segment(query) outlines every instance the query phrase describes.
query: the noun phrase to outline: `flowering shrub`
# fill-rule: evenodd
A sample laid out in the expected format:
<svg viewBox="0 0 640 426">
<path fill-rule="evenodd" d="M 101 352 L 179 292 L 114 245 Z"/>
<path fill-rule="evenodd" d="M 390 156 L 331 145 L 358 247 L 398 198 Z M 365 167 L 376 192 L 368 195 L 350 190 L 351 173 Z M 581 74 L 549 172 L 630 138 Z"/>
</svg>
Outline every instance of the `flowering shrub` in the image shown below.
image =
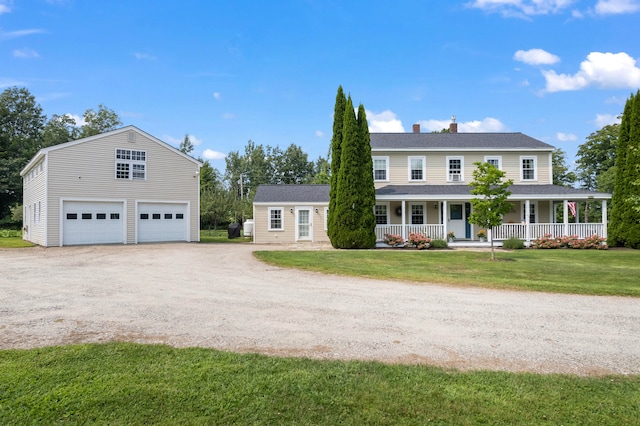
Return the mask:
<svg viewBox="0 0 640 426">
<path fill-rule="evenodd" d="M 384 243 L 390 246 L 394 247 L 398 247 L 403 245 L 404 244 L 404 240 L 402 236 L 395 234 L 385 234 L 384 237 Z"/>
<path fill-rule="evenodd" d="M 553 238 L 550 234 L 545 234 L 542 238 L 538 238 L 532 242 L 532 247 L 542 249 L 572 248 L 575 249 L 608 249 L 605 238 L 600 237 L 596 234 L 581 240 L 577 235 L 558 237 Z"/>
<path fill-rule="evenodd" d="M 477 237 L 480 238 L 485 238 L 487 237 L 487 233 L 485 229 L 480 229 L 477 233 Z"/>
<path fill-rule="evenodd" d="M 429 248 L 431 244 L 431 238 L 425 236 L 419 233 L 410 232 L 407 242 L 410 247 L 415 247 L 420 250 Z"/>
</svg>

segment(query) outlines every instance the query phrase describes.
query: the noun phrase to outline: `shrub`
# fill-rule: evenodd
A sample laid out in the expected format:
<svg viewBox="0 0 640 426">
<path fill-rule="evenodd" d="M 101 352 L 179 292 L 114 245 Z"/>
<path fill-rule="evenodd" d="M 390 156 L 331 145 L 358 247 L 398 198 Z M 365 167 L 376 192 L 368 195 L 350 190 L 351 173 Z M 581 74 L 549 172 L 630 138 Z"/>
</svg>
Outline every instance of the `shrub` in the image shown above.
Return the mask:
<svg viewBox="0 0 640 426">
<path fill-rule="evenodd" d="M 448 248 L 448 244 L 446 240 L 440 239 L 433 239 L 431 242 L 430 248 L 435 249 L 443 249 Z"/>
<path fill-rule="evenodd" d="M 415 247 L 420 250 L 429 248 L 431 244 L 431 240 L 429 237 L 425 237 L 423 234 L 410 232 L 407 242 L 410 247 Z"/>
<path fill-rule="evenodd" d="M 404 245 L 404 240 L 402 236 L 395 234 L 385 234 L 384 237 L 384 243 L 390 246 L 394 247 L 398 247 Z"/>
<path fill-rule="evenodd" d="M 595 234 L 582 240 L 576 235 L 557 237 L 553 238 L 550 234 L 546 234 L 541 238 L 537 239 L 532 242 L 532 247 L 542 249 L 572 248 L 575 249 L 608 249 L 608 245 L 606 243 L 606 239 Z"/>
<path fill-rule="evenodd" d="M 523 249 L 524 247 L 524 241 L 515 237 L 511 237 L 503 242 L 503 248 L 506 249 Z"/>
</svg>

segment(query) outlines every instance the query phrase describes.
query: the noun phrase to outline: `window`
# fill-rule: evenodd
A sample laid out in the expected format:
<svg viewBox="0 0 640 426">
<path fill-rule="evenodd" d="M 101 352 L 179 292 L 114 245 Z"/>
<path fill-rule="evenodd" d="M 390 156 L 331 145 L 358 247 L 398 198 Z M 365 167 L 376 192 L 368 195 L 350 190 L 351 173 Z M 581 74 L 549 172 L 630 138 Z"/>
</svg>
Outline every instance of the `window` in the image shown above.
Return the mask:
<svg viewBox="0 0 640 426">
<path fill-rule="evenodd" d="M 96 215 L 96 219 L 101 220 L 107 219 L 106 218 L 106 214 L 104 213 L 97 213 Z"/>
<path fill-rule="evenodd" d="M 183 219 L 184 217 L 185 216 L 181 213 L 177 213 L 176 215 L 176 219 Z"/>
<path fill-rule="evenodd" d="M 140 219 L 143 220 L 148 220 L 149 218 L 149 214 L 143 213 L 144 214 L 140 214 Z"/>
<path fill-rule="evenodd" d="M 324 209 L 324 230 L 327 231 L 328 229 L 328 217 L 329 209 L 330 208 L 326 207 Z"/>
<path fill-rule="evenodd" d="M 464 182 L 463 173 L 463 157 L 447 157 L 448 173 L 447 177 L 447 181 L 452 182 Z"/>
<path fill-rule="evenodd" d="M 388 206 L 385 204 L 376 204 L 374 207 L 374 213 L 376 220 L 376 224 L 387 224 L 388 222 Z"/>
<path fill-rule="evenodd" d="M 422 204 L 413 204 L 410 206 L 411 210 L 411 224 L 423 224 L 425 223 L 424 218 L 425 220 L 425 206 Z"/>
<path fill-rule="evenodd" d="M 425 181 L 425 157 L 409 157 L 408 161 L 409 163 L 409 181 Z"/>
<path fill-rule="evenodd" d="M 92 213 L 82 213 L 81 217 L 82 217 L 83 220 L 91 220 L 92 218 Z"/>
<path fill-rule="evenodd" d="M 485 156 L 484 159 L 485 162 L 488 163 L 501 170 L 502 167 L 501 162 L 501 156 Z"/>
<path fill-rule="evenodd" d="M 121 149 L 116 149 L 116 179 L 139 180 L 146 180 L 146 152 L 144 151 Z"/>
<path fill-rule="evenodd" d="M 529 217 L 529 223 L 538 223 L 536 222 L 536 218 L 537 204 L 534 202 L 530 202 Z M 521 211 L 523 212 L 523 216 L 522 221 L 525 222 L 526 220 L 526 202 L 523 202 Z"/>
<path fill-rule="evenodd" d="M 77 214 L 75 213 L 67 213 L 66 218 L 68 220 L 77 220 Z"/>
<path fill-rule="evenodd" d="M 373 165 L 374 181 L 388 181 L 388 157 L 373 157 Z"/>
<path fill-rule="evenodd" d="M 271 231 L 280 231 L 284 230 L 283 218 L 283 214 L 284 208 L 268 208 L 268 215 L 269 219 L 268 228 Z"/>
<path fill-rule="evenodd" d="M 161 214 L 157 213 L 153 214 L 152 213 L 152 217 L 154 220 L 158 220 L 161 219 Z"/>
<path fill-rule="evenodd" d="M 537 180 L 536 165 L 536 157 L 521 157 L 521 180 Z"/>
<path fill-rule="evenodd" d="M 119 213 L 111 213 L 110 215 L 110 219 L 115 220 L 119 220 L 120 216 Z"/>
<path fill-rule="evenodd" d="M 170 213 L 165 213 L 164 215 L 164 219 L 172 219 L 172 214 Z"/>
<path fill-rule="evenodd" d="M 461 220 L 463 219 L 463 215 L 462 204 L 450 204 L 450 220 Z"/>
</svg>

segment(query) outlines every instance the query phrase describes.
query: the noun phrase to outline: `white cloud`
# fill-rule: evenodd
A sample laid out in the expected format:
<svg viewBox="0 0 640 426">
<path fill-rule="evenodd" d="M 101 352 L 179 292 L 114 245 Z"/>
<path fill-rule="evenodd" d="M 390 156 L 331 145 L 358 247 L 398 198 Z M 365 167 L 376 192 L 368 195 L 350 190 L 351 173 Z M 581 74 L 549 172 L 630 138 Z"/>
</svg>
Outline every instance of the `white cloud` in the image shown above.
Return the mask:
<svg viewBox="0 0 640 426">
<path fill-rule="evenodd" d="M 222 116 L 223 119 L 226 120 L 230 120 L 235 118 L 235 114 L 231 113 L 224 113 Z"/>
<path fill-rule="evenodd" d="M 526 51 L 522 50 L 518 50 L 514 55 L 514 59 L 527 64 L 532 65 L 547 65 L 554 64 L 560 61 L 559 57 L 544 50 L 540 49 L 531 49 Z"/>
<path fill-rule="evenodd" d="M 208 160 L 221 160 L 225 158 L 227 156 L 223 153 L 219 152 L 209 149 L 205 149 L 203 153 L 203 158 L 207 159 Z"/>
<path fill-rule="evenodd" d="M 576 90 L 584 89 L 590 86 L 596 86 L 600 88 L 636 88 L 640 86 L 640 69 L 636 65 L 636 61 L 625 52 L 615 53 L 611 53 L 591 52 L 587 57 L 587 59 L 581 63 L 579 71 L 575 75 L 559 74 L 552 70 L 541 71 L 546 80 L 546 92 L 554 92 Z"/>
<path fill-rule="evenodd" d="M 0 88 L 6 88 L 16 86 L 24 86 L 27 84 L 23 82 L 22 81 L 10 79 L 0 78 Z"/>
<path fill-rule="evenodd" d="M 636 12 L 640 10 L 640 5 L 637 0 L 599 0 L 596 5 L 594 10 L 596 14 L 602 15 L 623 14 L 628 13 L 632 13 Z"/>
<path fill-rule="evenodd" d="M 553 13 L 557 13 L 569 7 L 576 0 L 475 0 L 466 4 L 469 7 L 480 9 L 489 13 L 499 13 L 506 17 L 516 17 L 525 18 L 536 15 L 543 15 Z"/>
<path fill-rule="evenodd" d="M 381 113 L 377 114 L 370 111 L 366 110 L 366 115 L 369 122 L 369 131 L 372 133 L 402 133 L 405 131 L 401 121 L 397 118 L 396 114 L 389 110 L 384 111 Z"/>
<path fill-rule="evenodd" d="M 194 135 L 188 135 L 189 139 L 194 146 L 198 146 L 202 144 L 202 140 L 198 138 Z"/>
<path fill-rule="evenodd" d="M 8 32 L 4 32 L 0 31 L 0 40 L 5 40 L 17 38 L 34 34 L 41 34 L 46 32 L 42 29 L 28 29 L 26 30 L 20 30 Z"/>
<path fill-rule="evenodd" d="M 157 59 L 158 58 L 154 56 L 149 54 L 137 52 L 135 52 L 134 55 L 136 59 L 141 60 L 152 60 L 152 61 Z"/>
<path fill-rule="evenodd" d="M 41 56 L 35 51 L 35 50 L 27 48 L 23 48 L 25 49 L 17 49 L 13 51 L 13 53 L 14 57 L 21 58 L 37 58 Z"/>
<path fill-rule="evenodd" d="M 316 130 L 315 132 L 315 136 L 319 138 L 323 138 L 325 136 L 324 132 L 323 132 L 320 130 Z"/>
<path fill-rule="evenodd" d="M 480 121 L 478 120 L 458 123 L 458 132 L 463 133 L 495 132 L 501 132 L 506 130 L 506 126 L 499 120 L 491 117 L 487 117 Z M 451 121 L 449 120 L 435 120 L 420 121 L 419 123 L 424 131 L 439 132 L 444 129 L 449 129 Z"/>
<path fill-rule="evenodd" d="M 82 126 L 86 124 L 83 117 L 78 115 L 68 113 L 63 115 L 73 119 L 78 127 Z"/>
<path fill-rule="evenodd" d="M 4 14 L 5 13 L 10 13 L 11 11 L 11 10 L 7 4 L 3 2 L 4 3 L 0 3 L 0 15 Z"/>
<path fill-rule="evenodd" d="M 577 136 L 573 134 L 569 133 L 558 132 L 556 135 L 556 138 L 560 141 L 564 142 L 569 141 L 573 141 L 577 140 Z"/>
<path fill-rule="evenodd" d="M 618 125 L 621 121 L 622 120 L 618 117 L 610 114 L 597 114 L 595 119 L 594 122 L 598 128 L 601 128 L 607 125 L 612 125 L 610 124 L 618 123 Z"/>
<path fill-rule="evenodd" d="M 214 92 L 213 95 L 214 99 L 219 100 L 221 99 L 221 95 L 220 92 Z"/>
</svg>

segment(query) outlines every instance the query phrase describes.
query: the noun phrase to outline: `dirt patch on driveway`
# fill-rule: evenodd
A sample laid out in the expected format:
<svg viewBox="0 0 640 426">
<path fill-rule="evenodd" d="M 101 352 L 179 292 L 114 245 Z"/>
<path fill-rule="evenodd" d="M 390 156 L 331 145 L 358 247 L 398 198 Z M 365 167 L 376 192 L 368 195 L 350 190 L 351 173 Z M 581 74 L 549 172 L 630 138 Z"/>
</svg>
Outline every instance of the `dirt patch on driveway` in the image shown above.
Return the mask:
<svg viewBox="0 0 640 426">
<path fill-rule="evenodd" d="M 327 275 L 279 268 L 261 263 L 253 257 L 252 250 L 274 248 L 240 244 L 159 244 L 128 246 L 104 246 L 0 250 L 0 349 L 120 340 L 147 343 L 163 343 L 179 347 L 198 346 L 224 350 L 329 359 L 359 359 L 397 363 L 428 364 L 461 369 L 481 369 L 589 375 L 614 374 L 640 374 L 640 298 L 578 296 L 413 284 Z"/>
</svg>

